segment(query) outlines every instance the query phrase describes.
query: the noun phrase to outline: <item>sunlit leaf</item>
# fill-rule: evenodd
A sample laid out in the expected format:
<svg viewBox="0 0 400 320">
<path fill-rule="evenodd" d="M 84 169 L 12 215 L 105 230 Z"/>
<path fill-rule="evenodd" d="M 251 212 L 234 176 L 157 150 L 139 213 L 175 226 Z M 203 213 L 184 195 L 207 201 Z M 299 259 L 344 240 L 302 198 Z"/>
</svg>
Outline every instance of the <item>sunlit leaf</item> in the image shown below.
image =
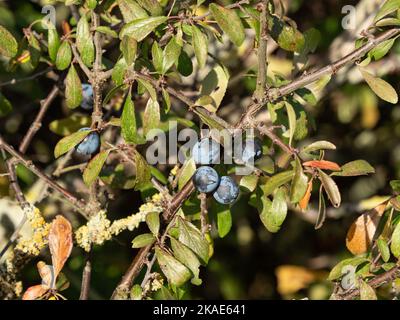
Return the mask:
<svg viewBox="0 0 400 320">
<path fill-rule="evenodd" d="M 102 151 L 92 158 L 86 167 L 83 173 L 83 179 L 86 185 L 90 186 L 91 185 L 95 182 L 99 175 L 103 166 L 109 155 L 110 151 L 111 150 L 104 150 Z"/>
</svg>

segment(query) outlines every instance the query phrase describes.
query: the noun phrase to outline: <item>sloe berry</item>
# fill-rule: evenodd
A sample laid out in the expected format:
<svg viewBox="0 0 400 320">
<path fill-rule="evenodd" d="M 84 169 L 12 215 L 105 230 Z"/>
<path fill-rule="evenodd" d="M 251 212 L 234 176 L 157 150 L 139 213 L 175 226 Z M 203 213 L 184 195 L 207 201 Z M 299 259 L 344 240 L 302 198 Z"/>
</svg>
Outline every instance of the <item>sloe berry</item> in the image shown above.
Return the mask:
<svg viewBox="0 0 400 320">
<path fill-rule="evenodd" d="M 239 149 L 239 145 L 235 145 L 235 148 L 237 148 L 237 151 L 235 149 L 235 157 L 236 155 L 235 161 L 239 164 L 253 164 L 254 162 L 262 157 L 262 145 L 259 139 L 255 139 L 251 138 L 252 139 L 246 139 L 243 144 L 242 149 L 243 150 L 238 150 Z"/>
<path fill-rule="evenodd" d="M 216 201 L 222 204 L 230 204 L 234 202 L 238 198 L 239 194 L 239 188 L 237 184 L 234 179 L 228 176 L 222 176 L 220 180 L 220 183 L 217 189 L 213 194 L 214 197 Z"/>
<path fill-rule="evenodd" d="M 91 155 L 98 152 L 98 151 L 100 147 L 100 138 L 98 133 L 96 132 L 91 132 L 85 138 L 82 142 L 80 142 L 76 148 L 76 153 L 84 156 Z M 83 131 L 92 130 L 89 128 L 85 127 L 79 130 L 79 131 Z"/>
<path fill-rule="evenodd" d="M 86 110 L 92 110 L 93 108 L 93 89 L 91 85 L 89 84 L 82 84 L 82 94 L 83 98 L 81 103 L 81 107 Z"/>
<path fill-rule="evenodd" d="M 214 192 L 217 188 L 219 184 L 220 180 L 218 173 L 212 168 L 207 166 L 203 166 L 199 168 L 198 168 L 194 174 L 193 177 L 193 181 L 196 188 L 199 192 L 205 193 L 209 193 Z"/>
<path fill-rule="evenodd" d="M 212 139 L 208 138 L 204 138 L 195 144 L 192 150 L 192 156 L 196 164 L 206 165 L 215 164 L 219 163 L 220 151 L 220 144 Z"/>
</svg>

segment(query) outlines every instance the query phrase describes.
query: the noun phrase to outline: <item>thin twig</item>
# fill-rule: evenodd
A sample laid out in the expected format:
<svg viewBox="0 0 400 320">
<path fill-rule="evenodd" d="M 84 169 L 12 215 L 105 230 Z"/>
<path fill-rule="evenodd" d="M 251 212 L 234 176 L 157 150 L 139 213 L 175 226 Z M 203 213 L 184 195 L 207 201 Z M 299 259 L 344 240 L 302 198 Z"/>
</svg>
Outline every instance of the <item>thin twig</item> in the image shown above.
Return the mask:
<svg viewBox="0 0 400 320">
<path fill-rule="evenodd" d="M 80 296 L 79 300 L 88 300 L 89 295 L 90 291 L 91 273 L 92 267 L 91 269 L 90 254 L 88 254 L 86 258 L 86 261 L 82 276 L 81 289 Z"/>
</svg>

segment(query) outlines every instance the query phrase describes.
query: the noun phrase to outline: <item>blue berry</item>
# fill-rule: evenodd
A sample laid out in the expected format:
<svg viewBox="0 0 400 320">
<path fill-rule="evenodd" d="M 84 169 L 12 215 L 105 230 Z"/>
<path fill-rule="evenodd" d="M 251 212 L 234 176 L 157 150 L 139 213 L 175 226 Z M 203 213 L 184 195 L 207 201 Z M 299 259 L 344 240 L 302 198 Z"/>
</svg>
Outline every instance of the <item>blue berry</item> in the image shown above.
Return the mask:
<svg viewBox="0 0 400 320">
<path fill-rule="evenodd" d="M 220 144 L 217 142 L 209 138 L 204 138 L 195 144 L 192 150 L 192 156 L 196 164 L 207 165 L 220 163 Z"/>
<path fill-rule="evenodd" d="M 239 195 L 239 187 L 233 178 L 232 178 L 228 176 L 222 176 L 220 180 L 220 183 L 217 189 L 213 194 L 214 197 L 216 201 L 222 204 L 230 204 L 237 200 L 237 199 Z"/>
<path fill-rule="evenodd" d="M 86 110 L 92 110 L 93 108 L 93 89 L 91 85 L 89 84 L 82 84 L 82 94 L 83 98 L 81 103 L 81 107 Z"/>
<path fill-rule="evenodd" d="M 100 138 L 98 133 L 96 132 L 92 132 L 86 136 L 84 140 L 76 147 L 76 153 L 84 156 L 91 155 L 98 152 L 98 151 L 100 147 Z M 86 128 L 82 128 L 78 131 L 84 131 L 91 130 L 90 128 L 84 127 Z"/>
<path fill-rule="evenodd" d="M 212 168 L 207 166 L 203 166 L 199 168 L 198 168 L 194 174 L 193 177 L 193 181 L 196 188 L 199 192 L 205 193 L 209 193 L 214 192 L 217 188 L 219 184 L 220 180 L 218 173 Z"/>
<path fill-rule="evenodd" d="M 239 156 L 235 159 L 237 163 L 242 164 L 253 164 L 254 162 L 262 157 L 262 147 L 261 142 L 257 139 L 246 139 L 243 144 L 242 146 L 242 150 L 237 150 L 240 152 L 235 152 L 235 155 L 239 154 L 241 156 Z M 235 148 L 239 148 L 239 146 L 235 146 Z"/>
</svg>

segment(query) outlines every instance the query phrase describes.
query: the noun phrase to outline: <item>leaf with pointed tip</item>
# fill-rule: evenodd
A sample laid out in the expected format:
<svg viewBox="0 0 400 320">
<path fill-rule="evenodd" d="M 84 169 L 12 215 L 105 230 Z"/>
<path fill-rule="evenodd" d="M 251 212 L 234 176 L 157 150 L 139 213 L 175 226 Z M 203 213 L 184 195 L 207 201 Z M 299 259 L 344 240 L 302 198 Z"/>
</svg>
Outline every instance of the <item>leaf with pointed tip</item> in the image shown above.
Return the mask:
<svg viewBox="0 0 400 320">
<path fill-rule="evenodd" d="M 327 194 L 330 201 L 335 208 L 339 207 L 341 202 L 341 197 L 340 192 L 336 184 L 332 178 L 328 175 L 319 169 L 318 170 L 319 174 L 319 178 Z"/>
<path fill-rule="evenodd" d="M 206 63 L 208 54 L 208 40 L 206 35 L 198 28 L 194 25 L 192 27 L 192 43 L 197 61 L 200 69 L 204 67 Z"/>
<path fill-rule="evenodd" d="M 160 224 L 159 212 L 151 212 L 146 215 L 146 222 L 150 230 L 154 236 L 157 236 L 159 232 Z"/>
<path fill-rule="evenodd" d="M 146 234 L 142 234 L 135 237 L 132 242 L 132 248 L 141 248 L 152 244 L 155 242 L 155 238 L 153 234 L 149 233 L 144 233 Z"/>
<path fill-rule="evenodd" d="M 136 60 L 137 48 L 137 42 L 133 37 L 125 36 L 121 39 L 120 48 L 127 64 L 130 65 Z"/>
<path fill-rule="evenodd" d="M 400 8 L 400 0 L 387 0 L 380 9 L 374 19 L 374 22 L 376 22 L 386 16 L 392 13 Z"/>
<path fill-rule="evenodd" d="M 285 102 L 285 105 L 288 116 L 289 124 L 289 146 L 291 146 L 294 134 L 296 130 L 296 115 L 294 110 L 291 104 L 287 102 Z"/>
<path fill-rule="evenodd" d="M 146 11 L 137 3 L 133 0 L 117 0 L 118 4 L 120 10 L 125 23 L 128 23 L 136 19 L 144 18 L 148 17 L 148 15 Z"/>
<path fill-rule="evenodd" d="M 143 158 L 139 152 L 135 151 L 135 159 L 136 173 L 135 186 L 135 190 L 139 190 L 150 182 L 151 178 L 151 172 L 148 164 L 144 158 Z"/>
<path fill-rule="evenodd" d="M 365 175 L 373 173 L 375 173 L 375 170 L 367 161 L 363 160 L 356 160 L 345 164 L 341 167 L 339 172 L 334 172 L 333 175 L 340 176 L 356 176 Z"/>
<path fill-rule="evenodd" d="M 161 5 L 158 0 L 136 0 L 143 8 L 150 12 L 152 16 L 159 16 L 162 14 L 163 10 Z"/>
<path fill-rule="evenodd" d="M 70 45 L 67 41 L 63 41 L 60 46 L 57 53 L 56 60 L 56 66 L 58 70 L 64 70 L 68 68 L 71 62 L 72 58 L 72 53 Z"/>
<path fill-rule="evenodd" d="M 109 156 L 110 150 L 103 150 L 90 160 L 83 173 L 83 179 L 86 185 L 89 186 L 93 184 L 95 182 L 99 175 L 104 164 Z"/>
<path fill-rule="evenodd" d="M 82 86 L 81 81 L 77 73 L 73 64 L 72 64 L 68 72 L 67 76 L 65 80 L 65 91 L 66 103 L 68 107 L 72 109 L 78 107 L 81 103 L 83 98 L 82 93 Z"/>
<path fill-rule="evenodd" d="M 387 241 L 386 241 L 382 238 L 381 238 L 377 240 L 377 245 L 382 258 L 384 262 L 388 262 L 390 258 L 390 250 Z"/>
<path fill-rule="evenodd" d="M 178 190 L 182 190 L 183 188 L 186 184 L 192 177 L 194 173 L 196 170 L 196 166 L 195 162 L 193 158 L 190 158 L 186 160 L 181 169 L 179 173 L 178 184 Z"/>
<path fill-rule="evenodd" d="M 173 285 L 178 287 L 182 285 L 190 279 L 191 275 L 190 270 L 166 251 L 162 249 L 157 246 L 155 249 L 155 253 L 157 258 L 158 263 L 162 271 L 168 280 L 169 283 Z"/>
<path fill-rule="evenodd" d="M 267 196 L 271 194 L 279 187 L 288 182 L 292 179 L 294 175 L 294 171 L 290 170 L 291 171 L 287 171 L 281 172 L 269 178 L 264 186 L 262 187 L 264 192 L 265 196 Z"/>
<path fill-rule="evenodd" d="M 174 64 L 177 65 L 182 47 L 177 43 L 175 37 L 172 37 L 171 39 L 166 46 L 163 52 L 162 73 L 165 74 Z"/>
<path fill-rule="evenodd" d="M 193 224 L 182 218 L 179 218 L 178 221 L 179 221 L 178 225 L 179 233 L 179 241 L 188 247 L 198 255 L 203 262 L 207 264 L 209 259 L 209 244 L 198 228 L 196 228 Z"/>
<path fill-rule="evenodd" d="M 319 196 L 319 203 L 318 216 L 314 227 L 316 230 L 322 227 L 323 224 L 326 218 L 326 206 L 325 199 L 323 194 L 322 189 L 320 189 Z"/>
<path fill-rule="evenodd" d="M 236 46 L 240 46 L 243 42 L 245 38 L 245 33 L 243 25 L 240 18 L 234 10 L 225 8 L 216 4 L 211 3 L 209 7 L 212 14 L 216 20 L 221 29 L 226 33 L 231 40 Z"/>
<path fill-rule="evenodd" d="M 393 104 L 396 104 L 398 101 L 398 97 L 397 93 L 393 87 L 388 83 L 382 79 L 376 77 L 370 73 L 362 69 L 359 69 L 363 77 L 374 93 L 383 100 Z"/>
<path fill-rule="evenodd" d="M 377 300 L 377 297 L 374 289 L 368 284 L 363 280 L 360 279 L 360 300 Z"/>
<path fill-rule="evenodd" d="M 57 144 L 54 151 L 55 158 L 57 158 L 66 153 L 77 145 L 83 140 L 85 139 L 87 135 L 91 132 L 90 130 L 86 130 L 84 131 L 79 131 L 72 134 L 61 139 Z"/>
<path fill-rule="evenodd" d="M 392 240 L 391 245 L 391 250 L 393 254 L 396 258 L 399 258 L 400 256 L 400 223 L 397 223 L 397 224 L 393 232 L 391 240 Z"/>
<path fill-rule="evenodd" d="M 295 173 L 292 182 L 290 192 L 290 201 L 293 203 L 298 203 L 304 196 L 307 190 L 308 180 L 307 176 L 305 175 L 301 164 L 298 158 L 296 158 L 295 166 L 294 171 Z"/>
<path fill-rule="evenodd" d="M 54 26 L 50 26 L 48 30 L 48 51 L 50 59 L 54 62 L 56 61 L 57 53 L 60 46 L 60 39 L 57 30 Z"/>
<path fill-rule="evenodd" d="M 0 55 L 5 57 L 8 58 L 13 58 L 18 52 L 18 44 L 16 40 L 12 34 L 4 27 L 0 24 Z"/>
<path fill-rule="evenodd" d="M 198 283 L 200 282 L 196 280 L 200 280 L 201 284 L 201 280 L 199 278 L 199 271 L 200 263 L 196 255 L 186 246 L 172 237 L 170 239 L 171 243 L 171 247 L 173 251 L 175 258 L 177 259 L 187 267 L 193 274 L 195 282 Z"/>
<path fill-rule="evenodd" d="M 337 163 L 325 160 L 313 160 L 311 161 L 307 161 L 303 163 L 303 166 L 308 167 L 317 168 L 327 170 L 336 171 L 340 171 L 341 169 L 339 165 Z"/>
<path fill-rule="evenodd" d="M 122 135 L 124 139 L 127 143 L 139 144 L 144 142 L 144 138 L 138 135 L 136 122 L 136 118 L 134 104 L 131 97 L 131 92 L 130 89 L 125 101 L 121 118 L 121 127 Z"/>
<path fill-rule="evenodd" d="M 154 17 L 142 18 L 134 20 L 124 25 L 120 32 L 120 36 L 121 40 L 124 36 L 129 36 L 133 37 L 136 41 L 140 42 L 145 38 L 159 26 L 167 20 L 167 17 L 163 16 L 157 16 L 159 17 Z"/>
<path fill-rule="evenodd" d="M 323 140 L 321 141 L 317 141 L 309 145 L 304 147 L 301 151 L 303 153 L 308 153 L 320 150 L 336 150 L 336 146 L 332 143 L 328 141 L 323 141 Z"/>
<path fill-rule="evenodd" d="M 160 120 L 160 107 L 158 101 L 151 98 L 149 98 L 144 112 L 143 119 L 143 131 L 144 135 L 148 134 L 150 130 L 159 128 Z"/>
</svg>

